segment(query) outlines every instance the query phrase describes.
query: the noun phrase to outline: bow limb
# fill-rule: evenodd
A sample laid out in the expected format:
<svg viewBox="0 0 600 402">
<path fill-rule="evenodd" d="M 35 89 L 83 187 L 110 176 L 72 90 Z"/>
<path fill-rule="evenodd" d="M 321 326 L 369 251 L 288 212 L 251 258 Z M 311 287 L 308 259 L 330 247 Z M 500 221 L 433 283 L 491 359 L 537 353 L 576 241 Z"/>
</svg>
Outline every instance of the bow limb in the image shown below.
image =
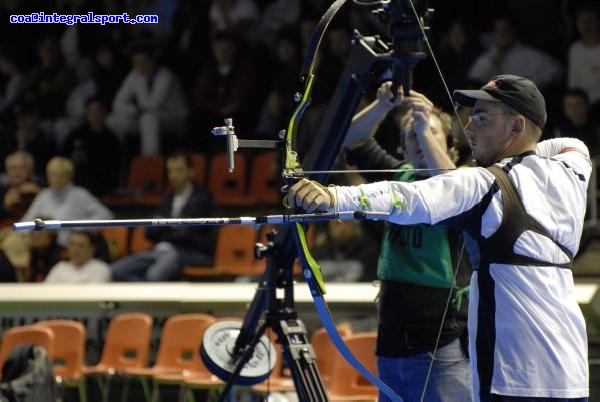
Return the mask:
<svg viewBox="0 0 600 402">
<path fill-rule="evenodd" d="M 319 21 L 311 38 L 311 40 L 307 49 L 300 79 L 304 84 L 303 92 L 295 94 L 295 101 L 299 103 L 295 108 L 288 125 L 285 137 L 285 146 L 283 162 L 283 179 L 302 177 L 302 168 L 296 150 L 296 142 L 298 126 L 304 112 L 310 103 L 319 51 L 327 28 L 332 19 L 339 10 L 348 0 L 336 0 L 328 9 Z"/>
<path fill-rule="evenodd" d="M 325 287 L 320 268 L 310 253 L 304 228 L 299 222 L 289 226 L 296 245 L 297 253 L 303 267 L 302 271 L 311 291 L 320 319 L 336 347 L 348 362 L 359 372 L 376 386 L 392 400 L 396 402 L 402 402 L 401 398 L 395 394 L 393 390 L 361 364 L 346 346 L 337 330 L 333 319 L 323 297 Z M 337 11 L 348 0 L 337 0 L 329 8 L 318 23 L 308 48 L 301 79 L 304 83 L 304 91 L 295 95 L 295 99 L 298 103 L 294 109 L 287 128 L 284 145 L 283 166 L 282 177 L 288 186 L 294 180 L 303 176 L 302 168 L 296 150 L 296 144 L 297 132 L 300 120 L 304 112 L 310 103 L 310 97 L 314 83 L 314 71 L 317 61 L 318 51 L 328 25 Z"/>
<path fill-rule="evenodd" d="M 378 377 L 372 373 L 356 358 L 345 344 L 338 331 L 332 318 L 331 313 L 323 296 L 325 290 L 320 268 L 311 254 L 308 248 L 306 236 L 304 229 L 300 223 L 296 223 L 293 230 L 303 268 L 303 273 L 311 291 L 311 295 L 315 304 L 316 309 L 322 323 L 336 348 L 346 360 L 351 365 L 364 377 L 381 391 L 389 397 L 392 401 L 399 402 L 404 401 L 389 386 Z"/>
</svg>

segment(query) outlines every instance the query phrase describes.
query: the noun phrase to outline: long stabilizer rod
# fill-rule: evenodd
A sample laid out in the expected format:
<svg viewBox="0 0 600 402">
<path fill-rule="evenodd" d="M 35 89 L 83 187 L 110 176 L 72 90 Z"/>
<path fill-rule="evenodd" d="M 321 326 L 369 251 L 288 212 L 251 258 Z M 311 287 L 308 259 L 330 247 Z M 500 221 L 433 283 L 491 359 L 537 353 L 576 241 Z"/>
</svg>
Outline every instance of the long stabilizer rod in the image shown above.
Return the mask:
<svg viewBox="0 0 600 402">
<path fill-rule="evenodd" d="M 280 224 L 294 223 L 298 222 L 302 223 L 337 219 L 342 220 L 350 220 L 354 219 L 361 220 L 367 219 L 376 220 L 385 220 L 389 214 L 382 213 L 359 211 L 348 211 L 346 212 L 316 213 L 271 215 L 255 217 L 240 217 L 230 218 L 226 217 L 204 218 L 180 218 L 105 220 L 78 220 L 68 221 L 35 219 L 34 221 L 14 223 L 12 228 L 16 231 L 53 230 L 71 228 L 95 228 L 112 227 L 187 226 L 245 225 Z"/>
</svg>

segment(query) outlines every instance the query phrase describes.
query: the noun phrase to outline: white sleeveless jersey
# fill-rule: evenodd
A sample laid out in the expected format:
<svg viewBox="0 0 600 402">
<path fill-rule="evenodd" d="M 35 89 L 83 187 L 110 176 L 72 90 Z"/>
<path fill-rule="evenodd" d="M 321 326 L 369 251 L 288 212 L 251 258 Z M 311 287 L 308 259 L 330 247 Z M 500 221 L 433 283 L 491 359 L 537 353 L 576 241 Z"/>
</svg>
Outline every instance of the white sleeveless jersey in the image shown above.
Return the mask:
<svg viewBox="0 0 600 402">
<path fill-rule="evenodd" d="M 381 182 L 352 187 L 335 187 L 334 193 L 339 211 L 367 210 L 390 213 L 389 221 L 399 224 L 445 224 L 463 229 L 474 271 L 471 281 L 469 313 L 469 345 L 473 378 L 474 401 L 490 393 L 511 396 L 576 398 L 588 396 L 588 365 L 585 321 L 575 298 L 573 277 L 570 269 L 552 265 L 569 263 L 569 258 L 555 243 L 561 244 L 575 256 L 578 249 L 583 225 L 591 166 L 587 147 L 579 139 L 559 138 L 538 143 L 537 153 L 501 161 L 498 165 L 504 166 L 528 214 L 545 228 L 554 241 L 531 231 L 524 231 L 514 244 L 513 252 L 548 262 L 548 266 L 511 265 L 494 263 L 482 264 L 478 246 L 472 235 L 488 238 L 500 227 L 503 211 L 501 193 L 492 174 L 484 168 L 465 168 L 413 183 Z"/>
</svg>

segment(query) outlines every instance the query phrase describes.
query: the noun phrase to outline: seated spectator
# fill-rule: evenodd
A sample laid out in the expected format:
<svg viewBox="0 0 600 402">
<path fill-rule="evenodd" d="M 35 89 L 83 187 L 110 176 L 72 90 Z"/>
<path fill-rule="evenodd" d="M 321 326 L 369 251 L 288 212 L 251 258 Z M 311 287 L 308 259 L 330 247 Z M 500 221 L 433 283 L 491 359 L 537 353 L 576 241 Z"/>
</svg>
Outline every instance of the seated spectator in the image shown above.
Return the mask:
<svg viewBox="0 0 600 402">
<path fill-rule="evenodd" d="M 34 161 L 31 155 L 25 151 L 17 151 L 7 156 L 5 160 L 6 178 L 6 182 L 0 186 L 0 193 L 2 197 L 2 205 L 0 205 L 0 227 L 6 227 L 21 219 L 41 189 L 36 181 L 34 171 Z"/>
<path fill-rule="evenodd" d="M 29 250 L 24 238 L 24 234 L 13 231 L 9 228 L 3 228 L 0 232 L 0 281 L 9 282 L 19 281 L 20 282 L 27 280 L 28 274 L 28 267 L 30 259 Z"/>
<path fill-rule="evenodd" d="M 211 30 L 212 32 L 227 31 L 241 35 L 245 34 L 252 25 L 259 17 L 259 12 L 258 8 L 253 0 L 214 0 L 209 10 L 209 15 Z"/>
<path fill-rule="evenodd" d="M 111 105 L 120 86 L 128 72 L 126 64 L 127 64 L 117 52 L 107 45 L 100 45 L 96 50 L 95 54 L 96 76 L 95 78 L 98 96 L 105 105 Z"/>
<path fill-rule="evenodd" d="M 453 20 L 448 27 L 447 31 L 441 36 L 438 51 L 438 58 L 441 71 L 443 71 L 447 86 L 450 88 L 467 88 L 469 84 L 467 77 L 467 73 L 479 52 L 469 33 L 467 24 L 460 20 Z M 437 96 L 429 96 L 437 103 L 445 103 L 447 107 L 453 106 L 448 103 L 448 98 L 446 94 L 441 92 L 439 83 L 434 80 L 427 80 L 432 81 L 429 86 L 433 90 L 426 92 L 434 94 L 439 93 Z"/>
<path fill-rule="evenodd" d="M 65 139 L 73 130 L 84 122 L 85 118 L 85 108 L 87 101 L 97 94 L 97 86 L 94 77 L 94 70 L 95 66 L 93 60 L 89 58 L 83 58 L 78 63 L 76 72 L 78 82 L 70 92 L 66 101 L 64 115 L 52 122 L 52 129 L 56 143 L 59 148 L 63 143 Z"/>
<path fill-rule="evenodd" d="M 584 90 L 576 89 L 567 90 L 563 97 L 563 106 L 564 122 L 556 127 L 555 132 L 556 136 L 563 137 L 571 137 L 578 138 L 584 142 L 588 147 L 591 155 L 596 155 L 600 154 L 600 121 L 592 119 L 591 106 L 587 94 Z"/>
<path fill-rule="evenodd" d="M 18 282 L 17 273 L 12 263 L 8 258 L 3 250 L 0 250 L 0 283 L 11 283 Z"/>
<path fill-rule="evenodd" d="M 43 282 L 48 274 L 51 268 L 59 262 L 64 249 L 57 243 L 57 232 L 49 230 L 27 232 L 25 239 L 29 252 L 29 259 L 27 269 L 23 279 L 28 282 Z"/>
<path fill-rule="evenodd" d="M 90 190 L 94 195 L 99 196 L 109 193 L 119 186 L 121 167 L 120 149 L 121 145 L 117 137 L 106 125 L 106 110 L 103 103 L 97 98 L 92 98 L 87 104 L 85 111 L 85 122 L 66 138 L 60 153 L 68 157 L 73 161 L 75 172 L 74 183 Z"/>
<path fill-rule="evenodd" d="M 5 137 L 0 144 L 0 157 L 5 158 L 11 153 L 15 151 L 26 151 L 33 157 L 35 163 L 36 174 L 43 177 L 45 167 L 50 158 L 55 155 L 55 145 L 51 135 L 44 130 L 40 122 L 40 114 L 38 105 L 33 102 L 26 101 L 18 105 L 16 109 L 17 115 L 16 128 L 13 135 Z"/>
<path fill-rule="evenodd" d="M 285 128 L 290 111 L 290 94 L 287 88 L 275 88 L 268 94 L 267 99 L 260 112 L 258 122 L 254 130 L 254 138 L 262 139 L 277 140 L 279 132 Z"/>
<path fill-rule="evenodd" d="M 238 133 L 249 133 L 252 127 L 247 124 L 254 117 L 253 108 L 260 106 L 253 103 L 255 72 L 254 65 L 243 52 L 234 36 L 225 32 L 221 32 L 214 35 L 211 42 L 213 57 L 202 66 L 196 80 L 194 91 L 191 96 L 194 116 L 193 126 L 199 131 L 194 134 L 202 146 L 209 143 L 213 137 L 210 130 L 214 127 L 223 123 L 223 118 L 232 117 Z M 219 141 L 220 147 L 223 143 Z"/>
<path fill-rule="evenodd" d="M 73 185 L 74 168 L 71 159 L 58 156 L 49 161 L 46 168 L 48 187 L 42 190 L 36 197 L 28 210 L 23 217 L 22 221 L 29 221 L 44 216 L 59 220 L 75 220 L 84 219 L 91 220 L 112 219 L 114 214 L 85 188 Z M 58 244 L 66 248 L 68 238 L 68 230 L 60 230 L 58 234 Z"/>
<path fill-rule="evenodd" d="M 121 142 L 125 142 L 125 137 L 132 134 L 139 135 L 142 155 L 155 155 L 161 152 L 161 133 L 168 131 L 183 136 L 188 110 L 186 98 L 178 80 L 170 70 L 160 64 L 155 54 L 148 47 L 139 47 L 133 51 L 132 60 L 132 69 L 120 86 L 113 102 L 113 109 L 107 120 L 107 126 L 120 137 Z"/>
<path fill-rule="evenodd" d="M 592 104 L 598 103 L 600 108 L 600 17 L 598 5 L 587 4 L 578 8 L 575 15 L 576 27 L 579 34 L 580 38 L 570 45 L 568 55 L 568 84 L 569 88 L 580 88 L 586 91 Z"/>
<path fill-rule="evenodd" d="M 69 92 L 75 83 L 75 76 L 71 70 L 64 64 L 56 38 L 46 37 L 40 41 L 38 49 L 39 65 L 31 71 L 26 80 L 25 88 L 28 95 L 39 102 L 41 115 L 43 119 L 54 118 L 61 116 Z"/>
<path fill-rule="evenodd" d="M 97 247 L 97 234 L 93 232 L 83 231 L 72 231 L 69 235 L 67 249 L 69 257 L 69 261 L 61 261 L 52 267 L 45 279 L 44 283 L 97 283 L 110 282 L 111 275 L 110 268 L 105 262 L 95 258 Z"/>
<path fill-rule="evenodd" d="M 501 74 L 512 74 L 526 77 L 532 80 L 542 89 L 559 83 L 562 73 L 562 67 L 550 56 L 540 50 L 522 43 L 518 40 L 516 28 L 510 19 L 503 17 L 494 19 L 492 35 L 493 45 L 479 56 L 469 70 L 468 78 L 479 83 L 485 83 L 495 76 Z"/>
<path fill-rule="evenodd" d="M 7 77 L 7 80 L 1 93 L 0 91 L 0 116 L 4 118 L 8 115 L 11 115 L 21 93 L 23 88 L 25 79 L 18 62 L 16 52 L 5 49 L 0 52 L 0 73 Z"/>
<path fill-rule="evenodd" d="M 179 279 L 181 270 L 186 265 L 212 266 L 215 244 L 215 231 L 213 227 L 207 226 L 176 226 L 174 227 L 150 227 L 146 229 L 146 237 L 156 245 L 150 250 L 130 255 L 113 263 L 111 267 L 114 281 L 166 281 Z M 207 217 L 212 211 L 212 196 L 206 189 L 196 186 L 193 180 L 194 175 L 193 164 L 190 156 L 182 153 L 176 153 L 169 156 L 166 163 L 169 180 L 172 189 L 163 198 L 156 211 L 156 218 L 190 218 Z"/>
<path fill-rule="evenodd" d="M 302 40 L 298 31 L 291 28 L 279 32 L 268 54 L 264 56 L 270 59 L 258 72 L 260 81 L 266 89 L 271 90 L 278 88 L 285 88 L 289 94 L 287 102 L 291 104 L 291 100 L 299 82 L 300 70 L 302 63 Z"/>
<path fill-rule="evenodd" d="M 260 44 L 271 45 L 276 39 L 279 33 L 284 27 L 293 25 L 299 19 L 301 8 L 301 0 L 275 0 L 268 3 L 261 12 L 256 24 L 253 25 L 249 32 L 250 40 L 256 44 Z"/>
<path fill-rule="evenodd" d="M 345 67 L 350 51 L 350 46 L 352 38 L 352 33 L 346 26 L 339 24 L 328 29 L 323 53 L 318 62 L 317 73 L 320 80 L 318 86 L 315 86 L 312 98 L 315 103 L 328 103 L 333 95 L 341 75 Z"/>
</svg>

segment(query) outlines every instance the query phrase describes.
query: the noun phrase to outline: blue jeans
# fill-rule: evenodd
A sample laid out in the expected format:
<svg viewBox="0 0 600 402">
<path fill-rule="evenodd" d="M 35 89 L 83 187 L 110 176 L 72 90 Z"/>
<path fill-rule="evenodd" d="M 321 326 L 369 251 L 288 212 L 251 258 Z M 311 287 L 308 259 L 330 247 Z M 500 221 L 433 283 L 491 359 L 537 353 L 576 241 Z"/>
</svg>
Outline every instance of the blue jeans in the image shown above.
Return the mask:
<svg viewBox="0 0 600 402">
<path fill-rule="evenodd" d="M 526 397 L 505 396 L 495 395 L 493 394 L 488 396 L 481 399 L 481 402 L 588 402 L 588 397 L 582 398 L 548 398 Z"/>
<path fill-rule="evenodd" d="M 469 361 L 458 339 L 449 344 L 438 348 L 423 400 L 429 402 L 468 402 L 472 400 Z M 381 379 L 387 384 L 406 402 L 420 402 L 432 355 L 428 352 L 412 356 L 398 358 L 378 356 L 377 360 L 378 372 Z M 389 402 L 390 400 L 386 395 L 380 392 L 379 402 Z"/>
<path fill-rule="evenodd" d="M 152 249 L 127 256 L 111 264 L 112 276 L 113 281 L 124 281 L 128 282 L 141 281 L 146 281 L 155 282 L 176 280 L 180 279 L 180 272 L 183 266 L 188 265 L 212 265 L 213 259 L 201 253 L 173 248 L 174 249 L 160 250 Z"/>
</svg>

